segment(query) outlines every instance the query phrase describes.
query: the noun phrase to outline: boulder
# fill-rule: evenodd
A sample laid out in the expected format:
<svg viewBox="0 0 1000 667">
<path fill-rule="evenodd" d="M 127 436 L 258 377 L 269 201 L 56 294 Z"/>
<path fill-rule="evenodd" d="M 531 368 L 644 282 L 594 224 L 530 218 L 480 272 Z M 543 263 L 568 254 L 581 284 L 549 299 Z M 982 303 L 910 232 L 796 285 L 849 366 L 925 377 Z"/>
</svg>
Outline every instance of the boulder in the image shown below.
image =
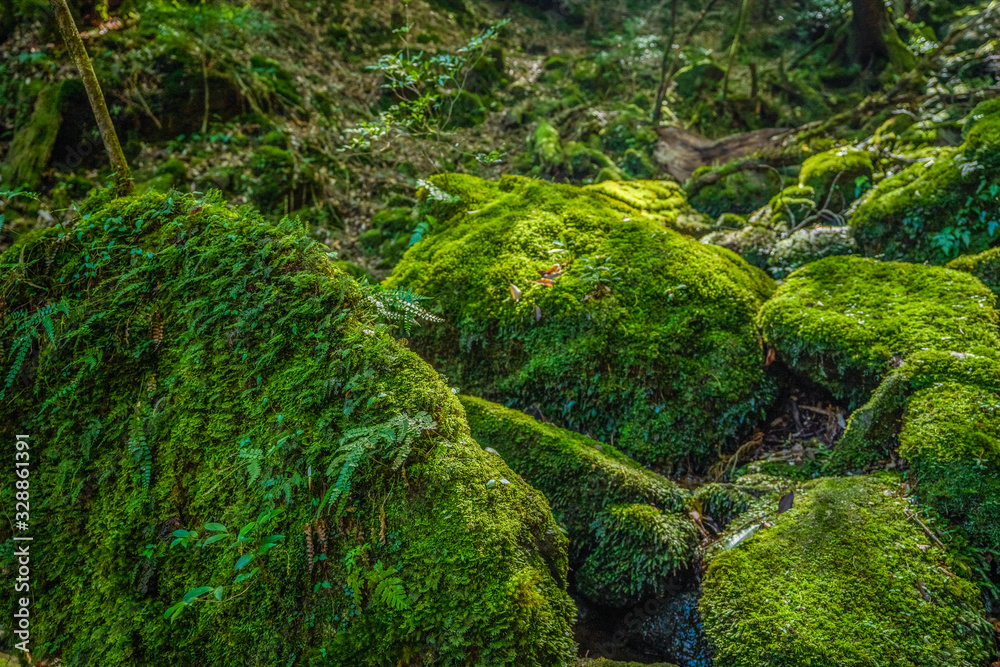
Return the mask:
<svg viewBox="0 0 1000 667">
<path fill-rule="evenodd" d="M 642 463 L 704 462 L 721 447 L 735 446 L 739 433 L 759 419 L 772 394 L 753 317 L 774 285 L 768 277 L 727 250 L 703 244 L 670 228 L 688 211 L 679 197 L 677 207 L 659 207 L 665 199 L 656 193 L 675 191 L 657 182 L 604 183 L 581 188 L 518 177 L 504 177 L 497 183 L 452 173 L 432 178 L 438 223 L 433 232 L 408 250 L 385 284 L 433 297 L 446 325 L 414 330 L 409 344 L 465 391 L 523 410 L 529 408 L 556 424 L 612 444 Z M 649 192 L 645 198 L 635 196 L 635 189 Z"/>
<path fill-rule="evenodd" d="M 567 594 L 567 544 L 543 497 L 471 438 L 460 403 L 434 370 L 390 336 L 378 316 L 393 303 L 387 292 L 357 285 L 293 219 L 274 225 L 247 209 L 236 210 L 188 195 L 92 199 L 74 224 L 33 232 L 4 254 L 1 350 L 11 367 L 4 367 L 0 419 L 30 436 L 32 585 L 47 609 L 32 624 L 32 657 L 111 665 L 197 664 L 287 664 L 383 665 L 401 663 L 563 665 L 574 658 L 573 603 Z M 0 501 L 14 507 L 13 465 L 1 474 Z M 11 578 L 15 558 L 9 547 L 0 551 L 0 571 Z M 7 619 L 13 612 L 13 595 L 1 603 Z M 4 449 L 13 462 L 14 439 Z"/>
<path fill-rule="evenodd" d="M 985 620 L 977 585 L 957 574 L 959 564 L 931 540 L 909 515 L 914 511 L 899 484 L 890 477 L 820 478 L 797 487 L 791 509 L 779 514 L 777 508 L 755 533 L 712 558 L 706 570 L 700 607 L 707 636 L 715 648 L 715 664 L 737 667 L 836 665 L 850 667 L 884 664 L 916 666 L 961 666 L 986 663 L 992 647 L 992 629 Z"/>
</svg>

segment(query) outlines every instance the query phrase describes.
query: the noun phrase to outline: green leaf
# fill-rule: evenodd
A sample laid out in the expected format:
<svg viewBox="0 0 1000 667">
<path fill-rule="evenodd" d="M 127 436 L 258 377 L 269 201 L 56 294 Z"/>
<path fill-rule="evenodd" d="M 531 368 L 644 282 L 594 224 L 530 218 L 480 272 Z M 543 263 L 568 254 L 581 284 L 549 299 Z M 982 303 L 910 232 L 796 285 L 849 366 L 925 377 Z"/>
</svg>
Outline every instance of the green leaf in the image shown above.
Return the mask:
<svg viewBox="0 0 1000 667">
<path fill-rule="evenodd" d="M 223 524 L 217 523 L 208 523 L 204 526 L 206 530 L 216 531 L 227 532 L 227 528 Z"/>
<path fill-rule="evenodd" d="M 213 543 L 227 538 L 229 534 L 217 534 L 207 538 L 204 542 L 202 546 L 207 546 Z"/>
<path fill-rule="evenodd" d="M 239 538 L 242 538 L 254 528 L 258 524 L 255 522 L 250 522 L 241 529 L 239 533 Z"/>
<path fill-rule="evenodd" d="M 254 553 L 248 553 L 240 558 L 236 563 L 234 570 L 239 570 L 249 564 L 254 557 Z"/>
<path fill-rule="evenodd" d="M 182 529 L 178 529 L 173 532 L 173 536 L 180 538 L 185 538 L 191 536 L 191 534 L 189 531 Z"/>
<path fill-rule="evenodd" d="M 220 601 L 222 600 L 223 592 L 223 588 L 222 586 L 218 586 L 214 591 L 213 593 L 215 598 Z"/>
<path fill-rule="evenodd" d="M 195 588 L 188 591 L 183 597 L 183 602 L 189 603 L 208 592 L 212 591 L 212 588 L 209 586 L 204 586 Z"/>
</svg>

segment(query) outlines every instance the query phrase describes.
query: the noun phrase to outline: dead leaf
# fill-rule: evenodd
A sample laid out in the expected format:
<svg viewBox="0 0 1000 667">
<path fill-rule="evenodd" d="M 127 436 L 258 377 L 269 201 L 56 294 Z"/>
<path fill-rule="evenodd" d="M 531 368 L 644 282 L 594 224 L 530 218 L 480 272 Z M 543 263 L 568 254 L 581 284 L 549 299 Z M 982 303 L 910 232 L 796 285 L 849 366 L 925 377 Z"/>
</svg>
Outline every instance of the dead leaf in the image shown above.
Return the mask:
<svg viewBox="0 0 1000 667">
<path fill-rule="evenodd" d="M 521 295 L 521 290 L 512 283 L 510 283 L 510 291 L 511 295 L 515 302 L 519 302 Z"/>
<path fill-rule="evenodd" d="M 778 514 L 784 513 L 789 510 L 793 507 L 794 497 L 794 491 L 791 491 L 786 494 L 779 500 L 778 509 Z"/>
</svg>

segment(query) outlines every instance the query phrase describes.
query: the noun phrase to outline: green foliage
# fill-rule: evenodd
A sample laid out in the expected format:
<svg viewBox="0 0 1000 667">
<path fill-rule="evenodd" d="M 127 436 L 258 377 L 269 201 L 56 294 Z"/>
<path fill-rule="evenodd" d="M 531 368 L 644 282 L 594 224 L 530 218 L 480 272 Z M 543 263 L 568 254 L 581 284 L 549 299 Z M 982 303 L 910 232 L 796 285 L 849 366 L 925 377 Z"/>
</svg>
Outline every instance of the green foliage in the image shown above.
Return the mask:
<svg viewBox="0 0 1000 667">
<path fill-rule="evenodd" d="M 796 488 L 792 510 L 770 518 L 771 527 L 761 528 L 730 550 L 720 552 L 707 566 L 700 605 L 706 633 L 716 648 L 716 663 L 737 667 L 831 665 L 858 667 L 876 664 L 961 667 L 985 663 L 992 647 L 991 630 L 982 617 L 983 610 L 976 585 L 954 574 L 960 564 L 928 540 L 921 528 L 908 517 L 915 511 L 892 479 L 852 477 L 819 479 Z"/>
<path fill-rule="evenodd" d="M 698 487 L 693 495 L 695 509 L 703 516 L 713 521 L 716 527 L 722 532 L 736 518 L 748 509 L 753 498 L 754 497 L 734 485 L 718 483 L 709 483 Z"/>
<path fill-rule="evenodd" d="M 196 653 L 201 665 L 283 665 L 293 653 L 304 664 L 383 665 L 420 659 L 427 663 L 462 664 L 473 651 L 486 664 L 548 665 L 571 660 L 573 603 L 566 594 L 566 544 L 543 498 L 472 441 L 456 398 L 433 370 L 391 337 L 377 305 L 380 293 L 347 277 L 295 219 L 273 225 L 251 211 L 188 195 L 149 195 L 119 199 L 95 197 L 73 223 L 33 232 L 0 257 L 0 281 L 5 301 L 0 357 L 8 363 L 24 334 L 34 341 L 0 407 L 0 419 L 33 435 L 32 511 L 47 520 L 32 523 L 35 586 L 45 591 L 53 614 L 42 614 L 32 626 L 33 658 L 103 665 L 184 664 Z M 13 506 L 12 466 L 0 475 L 0 501 Z M 10 537 L 0 551 L 0 568 L 14 567 Z M 489 490 L 485 482 L 496 477 L 514 481 Z M 13 614 L 13 598 L 5 596 L 3 615 Z"/>
<path fill-rule="evenodd" d="M 383 55 L 368 69 L 378 73 L 382 78 L 388 104 L 375 121 L 364 122 L 347 131 L 353 136 L 348 149 L 371 149 L 373 141 L 383 141 L 397 133 L 435 136 L 458 127 L 467 127 L 481 123 L 485 118 L 485 109 L 478 95 L 465 89 L 470 75 L 487 57 L 488 45 L 510 20 L 504 19 L 484 30 L 454 53 L 431 53 L 413 48 L 407 40 L 412 26 L 407 25 L 394 30 L 403 42 L 403 48 L 396 52 Z"/>
<path fill-rule="evenodd" d="M 962 253 L 977 253 L 985 250 L 1000 238 L 1000 124 L 1000 109 L 992 100 L 979 104 L 968 117 L 964 143 L 957 148 L 943 147 L 933 155 L 878 183 L 867 195 L 850 220 L 858 242 L 865 254 L 895 259 L 944 263 Z"/>
<path fill-rule="evenodd" d="M 667 224 L 685 225 L 686 208 L 678 188 L 655 182 L 605 183 L 579 188 L 514 177 L 492 183 L 451 173 L 432 179 L 439 189 L 462 198 L 433 212 L 441 221 L 432 234 L 410 248 L 386 284 L 408 288 L 436 298 L 448 325 L 417 330 L 411 339 L 412 347 L 466 390 L 522 410 L 534 406 L 559 425 L 611 443 L 642 462 L 703 461 L 718 448 L 734 445 L 737 432 L 755 422 L 771 396 L 753 318 L 772 288 L 769 278 L 727 251 L 701 244 L 670 229 Z M 594 262 L 605 268 L 595 280 Z"/>
<path fill-rule="evenodd" d="M 665 512 L 646 504 L 610 505 L 596 518 L 592 527 L 597 546 L 577 572 L 576 582 L 580 591 L 589 598 L 612 606 L 621 607 L 636 604 L 649 597 L 661 597 L 666 593 L 669 576 L 692 564 L 697 540 L 697 532 L 692 522 L 684 514 Z"/>
<path fill-rule="evenodd" d="M 890 369 L 911 354 L 921 350 L 938 350 L 963 354 L 983 354 L 1000 347 L 997 329 L 998 316 L 993 307 L 997 298 L 969 275 L 941 268 L 856 258 L 830 257 L 807 265 L 790 276 L 761 310 L 759 319 L 766 340 L 787 364 L 856 407 L 865 402 Z"/>
</svg>

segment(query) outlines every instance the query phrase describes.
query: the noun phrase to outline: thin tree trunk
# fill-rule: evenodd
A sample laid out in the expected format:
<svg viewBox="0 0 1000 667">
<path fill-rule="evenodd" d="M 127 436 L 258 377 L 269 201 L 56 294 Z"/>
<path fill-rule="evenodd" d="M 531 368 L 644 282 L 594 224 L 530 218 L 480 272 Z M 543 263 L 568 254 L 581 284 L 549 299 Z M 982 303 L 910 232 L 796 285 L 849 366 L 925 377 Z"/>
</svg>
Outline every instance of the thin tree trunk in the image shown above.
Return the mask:
<svg viewBox="0 0 1000 667">
<path fill-rule="evenodd" d="M 117 136 L 101 89 L 91 62 L 74 21 L 66 0 L 52 0 L 59 28 L 68 49 L 80 74 L 99 128 L 103 143 L 115 174 L 115 196 L 124 196 L 130 194 L 133 190 L 132 176 Z"/>
<path fill-rule="evenodd" d="M 652 121 L 654 125 L 658 125 L 662 116 L 662 105 L 665 100 L 668 71 L 670 57 L 673 51 L 673 44 L 676 34 L 676 25 L 678 0 L 672 0 L 671 4 L 670 29 L 669 36 L 663 50 L 660 71 L 660 79 L 654 106 Z"/>
<path fill-rule="evenodd" d="M 730 48 L 729 57 L 722 88 L 722 100 L 725 101 L 728 95 L 728 89 L 730 74 L 734 66 L 742 33 L 745 27 L 746 21 L 749 13 L 752 0 L 742 0 L 737 26 L 734 38 Z"/>
<path fill-rule="evenodd" d="M 709 0 L 702 9 L 697 19 L 680 44 L 673 55 L 669 68 L 661 71 L 661 82 L 658 90 L 657 101 L 654 111 L 654 123 L 658 124 L 662 108 L 662 104 L 675 76 L 680 68 L 681 58 L 682 53 L 698 30 L 704 20 L 719 0 Z M 665 49 L 664 56 L 661 66 L 667 62 L 670 49 Z"/>
</svg>

